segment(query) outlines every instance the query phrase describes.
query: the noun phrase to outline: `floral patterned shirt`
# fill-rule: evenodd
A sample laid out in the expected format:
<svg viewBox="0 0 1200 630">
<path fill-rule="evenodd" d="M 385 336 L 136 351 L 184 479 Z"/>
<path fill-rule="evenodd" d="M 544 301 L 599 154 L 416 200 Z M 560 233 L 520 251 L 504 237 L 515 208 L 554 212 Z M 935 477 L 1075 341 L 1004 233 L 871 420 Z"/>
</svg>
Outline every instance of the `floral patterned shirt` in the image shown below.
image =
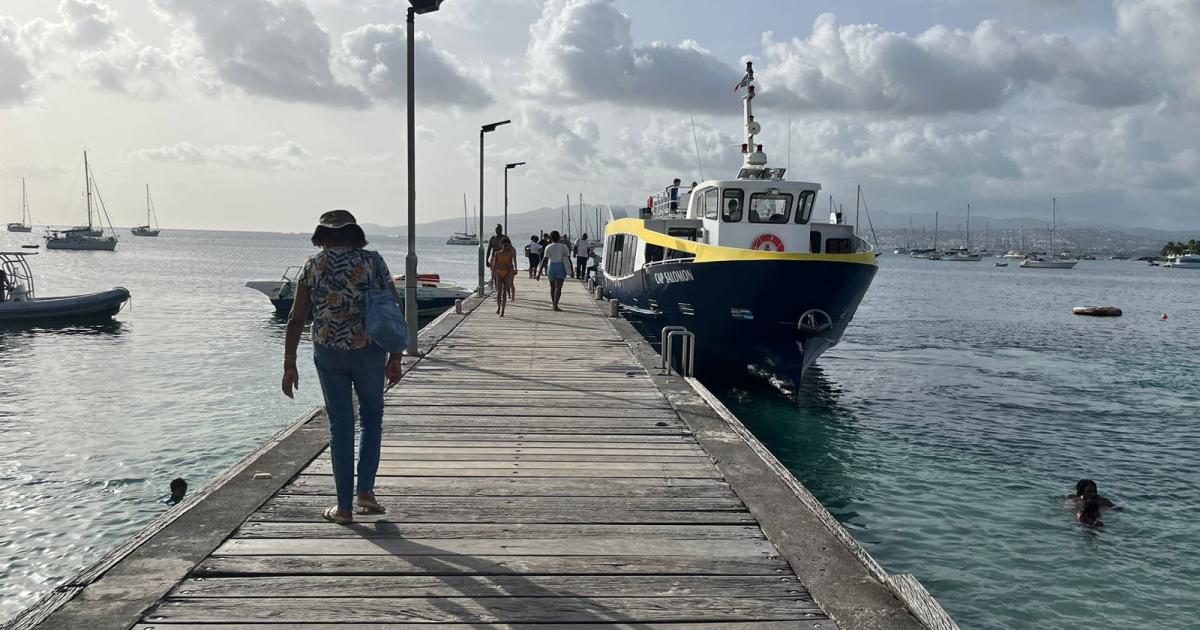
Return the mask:
<svg viewBox="0 0 1200 630">
<path fill-rule="evenodd" d="M 368 346 L 369 340 L 365 333 L 365 314 L 368 290 L 378 285 L 376 268 L 384 278 L 390 279 L 390 273 L 382 257 L 378 253 L 357 248 L 327 248 L 307 259 L 297 281 L 308 287 L 312 304 L 312 323 L 311 334 L 313 342 L 333 349 L 358 349 Z"/>
</svg>

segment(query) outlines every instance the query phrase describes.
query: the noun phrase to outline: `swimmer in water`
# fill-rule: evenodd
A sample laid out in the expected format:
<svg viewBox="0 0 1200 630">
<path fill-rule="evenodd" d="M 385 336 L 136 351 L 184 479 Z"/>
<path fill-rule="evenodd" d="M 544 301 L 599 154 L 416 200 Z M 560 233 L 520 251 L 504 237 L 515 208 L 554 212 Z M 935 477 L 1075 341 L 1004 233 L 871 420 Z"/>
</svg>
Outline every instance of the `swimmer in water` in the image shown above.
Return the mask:
<svg viewBox="0 0 1200 630">
<path fill-rule="evenodd" d="M 1077 515 L 1078 522 L 1087 527 L 1099 529 L 1104 527 L 1104 523 L 1100 519 L 1101 504 L 1098 499 L 1093 498 L 1086 501 Z"/>
<path fill-rule="evenodd" d="M 1108 499 L 1099 495 L 1096 482 L 1090 479 L 1081 479 L 1076 484 L 1076 491 L 1074 495 L 1067 495 L 1065 498 L 1073 499 L 1080 507 L 1090 501 L 1096 501 L 1101 508 L 1106 508 L 1117 509 L 1114 503 Z"/>
</svg>

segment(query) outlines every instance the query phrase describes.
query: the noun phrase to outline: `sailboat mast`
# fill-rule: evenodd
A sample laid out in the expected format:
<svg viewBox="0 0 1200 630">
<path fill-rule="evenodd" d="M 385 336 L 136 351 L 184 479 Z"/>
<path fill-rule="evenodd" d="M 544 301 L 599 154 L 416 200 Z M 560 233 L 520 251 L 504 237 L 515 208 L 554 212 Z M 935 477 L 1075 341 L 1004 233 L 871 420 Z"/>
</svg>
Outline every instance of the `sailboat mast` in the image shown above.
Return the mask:
<svg viewBox="0 0 1200 630">
<path fill-rule="evenodd" d="M 580 215 L 579 224 L 579 230 L 581 234 L 585 230 L 584 226 L 583 209 L 583 200 L 582 193 L 579 193 L 579 217 Z"/>
<path fill-rule="evenodd" d="M 146 200 L 147 222 L 147 227 L 151 226 L 150 196 L 148 184 L 145 186 L 146 194 Z"/>
<path fill-rule="evenodd" d="M 859 220 L 859 214 L 861 194 L 861 185 L 856 185 L 856 202 L 855 207 L 856 211 L 855 220 L 855 224 L 853 230 L 854 234 L 857 234 L 858 230 Z"/>
<path fill-rule="evenodd" d="M 467 201 L 465 192 L 463 196 L 464 216 L 464 234 L 470 234 L 469 229 L 469 216 L 467 208 Z"/>
<path fill-rule="evenodd" d="M 966 246 L 969 250 L 971 248 L 970 225 L 970 202 L 967 205 L 966 232 Z"/>
<path fill-rule="evenodd" d="M 939 219 L 939 215 L 938 211 L 935 211 L 935 228 L 933 238 L 933 248 L 936 252 L 937 247 L 938 227 Z"/>
<path fill-rule="evenodd" d="M 93 226 L 92 217 L 92 205 L 91 200 L 92 198 L 90 173 L 88 164 L 86 151 L 84 151 L 85 175 L 85 190 L 88 224 L 89 231 L 91 231 Z"/>
<path fill-rule="evenodd" d="M 30 225 L 31 223 L 28 216 L 28 209 L 25 178 L 22 178 L 22 225 Z"/>
<path fill-rule="evenodd" d="M 1055 247 L 1054 242 L 1054 236 L 1056 220 L 1056 197 L 1052 199 L 1052 221 L 1050 231 L 1050 250 L 1047 254 L 1053 256 Z"/>
</svg>

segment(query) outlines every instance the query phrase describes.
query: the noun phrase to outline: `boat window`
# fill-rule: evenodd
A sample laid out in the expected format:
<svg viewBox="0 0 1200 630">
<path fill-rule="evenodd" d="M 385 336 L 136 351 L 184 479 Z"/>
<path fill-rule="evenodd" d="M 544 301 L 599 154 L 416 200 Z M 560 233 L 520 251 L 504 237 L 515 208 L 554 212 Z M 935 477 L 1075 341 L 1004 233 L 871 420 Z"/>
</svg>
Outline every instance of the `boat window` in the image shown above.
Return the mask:
<svg viewBox="0 0 1200 630">
<path fill-rule="evenodd" d="M 621 276 L 627 276 L 633 273 L 636 260 L 636 254 L 639 243 L 639 239 L 634 236 L 627 235 L 624 251 L 622 253 L 622 267 Z"/>
<path fill-rule="evenodd" d="M 753 193 L 750 198 L 749 219 L 750 223 L 768 223 L 781 224 L 788 223 L 792 202 L 792 194 Z"/>
<path fill-rule="evenodd" d="M 826 241 L 825 246 L 826 253 L 835 254 L 846 254 L 853 253 L 852 246 L 850 238 L 831 238 Z"/>
<path fill-rule="evenodd" d="M 743 216 L 744 194 L 743 189 L 725 189 L 722 194 L 722 219 L 726 222 L 740 222 Z"/>
<path fill-rule="evenodd" d="M 605 273 L 614 276 L 618 276 L 619 263 L 623 248 L 624 234 L 618 234 L 609 237 L 606 255 Z"/>
<path fill-rule="evenodd" d="M 817 231 L 810 231 L 810 253 L 821 253 L 822 232 Z"/>
<path fill-rule="evenodd" d="M 692 259 L 696 256 L 689 252 L 672 249 L 668 249 L 666 252 L 666 260 Z"/>
<path fill-rule="evenodd" d="M 693 241 L 696 241 L 698 236 L 698 230 L 695 228 L 668 228 L 667 232 L 668 236 L 685 239 Z"/>
<path fill-rule="evenodd" d="M 706 219 L 716 220 L 718 218 L 719 208 L 718 190 L 715 188 L 708 188 L 703 191 L 703 204 L 704 212 L 702 216 Z"/>
<path fill-rule="evenodd" d="M 661 246 L 648 243 L 646 246 L 645 257 L 647 265 L 653 262 L 658 262 L 664 260 L 664 248 Z"/>
<path fill-rule="evenodd" d="M 800 192 L 797 204 L 795 222 L 799 224 L 805 224 L 809 222 L 814 205 L 816 196 L 815 191 L 807 190 Z"/>
</svg>

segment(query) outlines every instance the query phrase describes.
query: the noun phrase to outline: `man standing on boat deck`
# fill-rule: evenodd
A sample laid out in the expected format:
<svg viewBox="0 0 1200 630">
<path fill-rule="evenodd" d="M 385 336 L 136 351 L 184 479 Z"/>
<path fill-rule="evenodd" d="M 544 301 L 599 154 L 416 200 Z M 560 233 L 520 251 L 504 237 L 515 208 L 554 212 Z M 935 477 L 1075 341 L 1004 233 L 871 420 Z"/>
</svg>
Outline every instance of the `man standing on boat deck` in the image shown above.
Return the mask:
<svg viewBox="0 0 1200 630">
<path fill-rule="evenodd" d="M 574 244 L 574 248 L 576 260 L 576 270 L 575 277 L 582 281 L 586 279 L 587 265 L 590 253 L 590 244 L 588 240 L 588 236 L 585 232 Z"/>
<path fill-rule="evenodd" d="M 670 210 L 674 211 L 678 209 L 679 188 L 681 184 L 681 180 L 679 178 L 675 178 L 672 185 L 669 190 L 669 206 Z"/>
</svg>

